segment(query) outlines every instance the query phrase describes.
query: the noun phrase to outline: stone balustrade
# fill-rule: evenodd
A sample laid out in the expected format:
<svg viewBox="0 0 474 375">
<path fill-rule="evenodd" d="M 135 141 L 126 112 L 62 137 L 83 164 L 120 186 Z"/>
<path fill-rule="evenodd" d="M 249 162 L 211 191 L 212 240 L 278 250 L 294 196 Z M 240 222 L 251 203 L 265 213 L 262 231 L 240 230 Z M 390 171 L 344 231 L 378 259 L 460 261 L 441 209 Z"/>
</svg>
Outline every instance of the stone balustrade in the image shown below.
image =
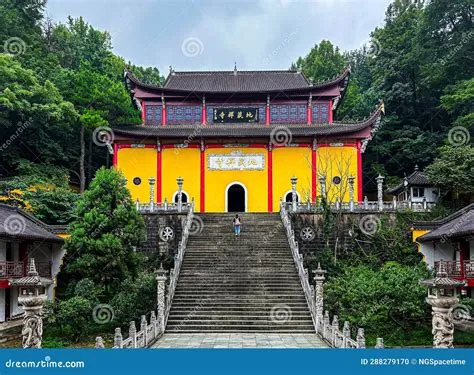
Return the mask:
<svg viewBox="0 0 474 375">
<path fill-rule="evenodd" d="M 296 241 L 294 231 L 291 226 L 290 211 L 292 206 L 281 201 L 280 210 L 280 214 L 295 263 L 312 318 L 314 327 L 317 334 L 327 342 L 331 347 L 338 348 L 366 348 L 364 329 L 358 327 L 356 339 L 351 339 L 351 330 L 348 321 L 344 322 L 343 328 L 341 331 L 339 324 L 337 315 L 334 316 L 331 323 L 328 310 L 323 314 L 323 289 L 324 275 L 325 271 L 318 265 L 318 269 L 315 270 L 315 287 L 309 283 L 309 272 L 303 265 L 303 256 L 299 253 L 298 242 Z M 383 348 L 383 339 L 378 337 L 376 348 Z"/>
<path fill-rule="evenodd" d="M 192 205 L 193 207 L 193 202 L 189 203 L 182 203 L 181 210 L 178 203 L 168 203 L 165 198 L 165 201 L 160 203 L 151 202 L 145 203 L 141 203 L 137 200 L 135 204 L 137 210 L 141 213 L 188 213 Z"/>
</svg>

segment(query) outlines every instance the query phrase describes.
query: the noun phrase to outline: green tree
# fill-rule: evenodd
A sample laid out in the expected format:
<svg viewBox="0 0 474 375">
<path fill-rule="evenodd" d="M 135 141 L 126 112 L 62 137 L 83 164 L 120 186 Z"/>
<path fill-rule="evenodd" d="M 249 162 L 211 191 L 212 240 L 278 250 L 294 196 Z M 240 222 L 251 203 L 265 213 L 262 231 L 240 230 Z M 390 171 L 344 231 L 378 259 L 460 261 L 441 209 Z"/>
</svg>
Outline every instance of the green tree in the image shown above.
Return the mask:
<svg viewBox="0 0 474 375">
<path fill-rule="evenodd" d="M 137 211 L 132 201 L 124 178 L 122 174 L 112 169 L 101 168 L 97 172 L 95 177 L 77 205 L 76 213 L 76 219 L 70 226 L 70 232 L 71 236 L 66 243 L 67 256 L 65 262 L 67 271 L 72 279 L 79 280 L 85 277 L 89 278 L 99 287 L 104 287 L 106 296 L 114 294 L 121 282 L 128 277 L 136 275 L 141 256 L 135 251 L 144 237 L 144 224 L 143 219 Z"/>
<path fill-rule="evenodd" d="M 365 327 L 369 345 L 373 345 L 376 337 L 383 337 L 387 345 L 404 345 L 415 338 L 413 334 L 416 328 L 420 323 L 425 324 L 424 320 L 429 316 L 429 306 L 425 303 L 426 288 L 419 282 L 423 279 L 428 278 L 429 274 L 424 264 L 415 267 L 401 265 L 395 262 L 388 262 L 378 269 L 373 269 L 366 266 L 347 268 L 342 276 L 329 279 L 325 286 L 325 305 L 329 307 L 333 314 L 338 314 L 340 321 L 349 321 L 352 327 Z M 427 344 L 432 341 L 429 334 L 423 338 L 427 341 L 418 344 Z"/>
<path fill-rule="evenodd" d="M 431 182 L 438 186 L 446 192 L 450 191 L 454 193 L 456 197 L 464 193 L 474 193 L 474 148 L 470 145 L 464 146 L 444 146 L 439 149 L 439 156 L 435 159 L 433 163 L 426 168 L 426 172 Z"/>
<path fill-rule="evenodd" d="M 445 90 L 445 95 L 441 96 L 441 107 L 451 114 L 454 120 L 453 125 L 458 126 L 463 126 L 467 128 L 472 127 L 474 120 L 474 78 L 468 80 L 460 81 L 452 86 L 448 86 Z"/>
</svg>

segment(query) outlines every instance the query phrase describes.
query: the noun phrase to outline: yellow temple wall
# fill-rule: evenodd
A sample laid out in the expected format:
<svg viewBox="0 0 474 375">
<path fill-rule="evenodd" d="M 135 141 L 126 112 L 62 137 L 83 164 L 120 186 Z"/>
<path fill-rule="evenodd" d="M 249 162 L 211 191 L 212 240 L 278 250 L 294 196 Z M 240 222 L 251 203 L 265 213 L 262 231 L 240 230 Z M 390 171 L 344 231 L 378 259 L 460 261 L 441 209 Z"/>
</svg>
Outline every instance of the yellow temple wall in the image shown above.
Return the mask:
<svg viewBox="0 0 474 375">
<path fill-rule="evenodd" d="M 176 179 L 180 176 L 184 179 L 183 190 L 188 195 L 189 200 L 194 199 L 196 209 L 198 212 L 200 205 L 200 150 L 197 148 L 166 148 L 162 150 L 162 171 L 161 175 L 162 183 L 162 201 L 166 198 L 168 202 L 173 202 L 173 196 L 177 191 L 177 184 Z"/>
<path fill-rule="evenodd" d="M 318 148 L 316 156 L 317 175 L 317 179 L 322 175 L 326 175 L 326 186 L 328 198 L 330 202 L 341 200 L 345 202 L 349 201 L 349 190 L 348 177 L 351 176 L 355 177 L 354 190 L 354 199 L 357 199 L 357 194 L 359 187 L 357 157 L 357 147 L 342 147 L 324 146 Z M 337 185 L 333 183 L 333 177 L 338 176 L 341 178 L 341 183 Z M 321 195 L 319 181 L 317 184 L 317 195 Z"/>
<path fill-rule="evenodd" d="M 297 191 L 302 201 L 307 201 L 308 197 L 311 199 L 311 191 L 312 187 L 311 180 L 311 174 L 312 164 L 311 149 L 308 147 L 279 147 L 273 149 L 273 211 L 278 213 L 280 198 L 284 199 L 286 194 L 291 190 L 290 178 L 294 176 L 298 177 L 297 186 Z"/>
<path fill-rule="evenodd" d="M 148 178 L 153 177 L 157 180 L 156 193 L 161 188 L 161 200 L 167 199 L 170 203 L 177 189 L 176 179 L 179 175 L 184 178 L 183 190 L 188 194 L 189 199 L 194 198 L 196 211 L 200 212 L 201 160 L 200 148 L 162 148 L 161 153 L 161 180 L 157 173 L 157 148 L 128 148 L 118 148 L 117 165 L 127 179 L 127 186 L 134 200 L 149 202 L 149 189 Z M 266 148 L 226 147 L 211 147 L 205 149 L 205 212 L 226 212 L 226 188 L 232 183 L 237 182 L 245 186 L 247 193 L 247 212 L 268 212 L 268 179 L 269 153 Z M 298 176 L 297 191 L 302 201 L 306 201 L 312 192 L 312 151 L 310 147 L 277 147 L 272 150 L 272 203 L 274 212 L 279 211 L 279 201 L 291 190 L 290 177 Z M 329 199 L 333 200 L 338 196 L 342 196 L 345 202 L 349 200 L 347 177 L 351 175 L 355 177 L 354 191 L 356 200 L 359 187 L 358 175 L 357 147 L 344 147 L 320 146 L 316 152 L 316 172 L 318 177 L 322 174 L 326 174 Z M 264 170 L 208 170 L 208 156 L 212 154 L 228 154 L 233 153 L 265 155 Z M 343 179 L 340 185 L 334 185 L 331 180 L 335 176 L 339 176 Z M 142 182 L 139 186 L 132 184 L 135 177 L 141 178 Z M 321 194 L 318 180 L 316 181 L 317 195 Z"/>
<path fill-rule="evenodd" d="M 157 168 L 157 151 L 153 148 L 122 148 L 118 150 L 118 166 L 126 178 L 127 180 L 127 188 L 130 190 L 133 200 L 137 199 L 141 202 L 148 202 L 150 193 L 148 179 L 153 176 L 156 180 Z M 133 179 L 138 176 L 141 180 L 141 184 L 137 185 L 133 184 Z"/>
<path fill-rule="evenodd" d="M 244 185 L 247 192 L 247 212 L 268 212 L 268 161 L 267 150 L 263 148 L 210 148 L 205 151 L 206 168 L 205 169 L 205 208 L 206 212 L 225 212 L 226 188 L 232 183 L 236 182 Z M 209 170 L 207 164 L 209 154 L 229 154 L 233 152 L 238 152 L 244 154 L 255 154 L 264 155 L 265 161 L 265 166 L 264 170 Z"/>
</svg>

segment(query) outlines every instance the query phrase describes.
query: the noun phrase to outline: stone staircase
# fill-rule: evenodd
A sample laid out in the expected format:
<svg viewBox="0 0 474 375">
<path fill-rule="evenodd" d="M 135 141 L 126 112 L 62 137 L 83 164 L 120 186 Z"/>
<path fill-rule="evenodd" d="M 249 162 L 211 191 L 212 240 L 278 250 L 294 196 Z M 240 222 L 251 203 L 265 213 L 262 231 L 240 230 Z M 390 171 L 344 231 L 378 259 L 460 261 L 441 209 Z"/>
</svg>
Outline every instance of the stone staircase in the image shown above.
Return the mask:
<svg viewBox="0 0 474 375">
<path fill-rule="evenodd" d="M 166 332 L 172 333 L 221 332 L 315 333 L 311 317 L 294 263 L 281 220 L 278 213 L 246 214 L 240 215 L 243 224 L 241 236 L 235 236 L 232 227 L 233 214 L 209 214 L 197 215 L 203 222 L 203 229 L 201 233 L 190 235 L 166 328 Z"/>
</svg>

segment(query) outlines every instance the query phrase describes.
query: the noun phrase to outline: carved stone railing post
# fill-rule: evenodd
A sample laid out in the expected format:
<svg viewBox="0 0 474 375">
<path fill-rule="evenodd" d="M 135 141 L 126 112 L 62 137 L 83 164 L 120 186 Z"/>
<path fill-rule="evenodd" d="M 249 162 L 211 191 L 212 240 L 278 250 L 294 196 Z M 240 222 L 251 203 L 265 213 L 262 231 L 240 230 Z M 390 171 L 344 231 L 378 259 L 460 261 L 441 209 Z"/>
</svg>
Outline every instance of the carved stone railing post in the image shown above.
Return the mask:
<svg viewBox="0 0 474 375">
<path fill-rule="evenodd" d="M 330 328 L 331 330 L 330 323 L 329 312 L 326 310 L 324 314 L 323 323 L 323 338 L 327 340 L 329 340 L 330 334 L 329 335 Z"/>
<path fill-rule="evenodd" d="M 397 209 L 397 200 L 395 196 L 394 195 L 392 202 L 393 210 L 396 211 Z"/>
<path fill-rule="evenodd" d="M 384 342 L 383 338 L 378 338 L 377 337 L 376 342 L 375 348 L 378 349 L 383 349 L 384 347 Z"/>
<path fill-rule="evenodd" d="M 143 315 L 141 317 L 140 327 L 140 331 L 144 332 L 143 333 L 143 337 L 144 347 L 147 347 L 149 337 L 148 339 L 147 334 L 147 322 L 146 317 L 147 316 Z"/>
<path fill-rule="evenodd" d="M 364 204 L 363 202 L 364 206 L 364 209 L 367 210 L 368 210 L 369 206 L 368 205 L 368 197 L 366 196 L 364 196 Z"/>
<path fill-rule="evenodd" d="M 140 211 L 140 203 L 137 197 L 135 204 L 136 206 L 136 210 L 139 211 Z"/>
<path fill-rule="evenodd" d="M 168 209 L 168 202 L 166 197 L 164 200 L 164 204 L 163 208 L 164 206 L 164 211 L 167 211 Z"/>
<path fill-rule="evenodd" d="M 137 348 L 137 333 L 136 328 L 135 321 L 131 321 L 129 327 L 129 337 L 131 340 L 132 344 L 132 348 Z"/>
<path fill-rule="evenodd" d="M 342 348 L 347 348 L 348 346 L 348 341 L 350 338 L 350 326 L 348 321 L 344 321 L 343 330 L 342 332 L 343 338 Z"/>
<path fill-rule="evenodd" d="M 43 289 L 40 278 L 36 269 L 34 258 L 30 258 L 27 275 L 28 276 L 17 279 L 10 280 L 10 285 L 18 287 L 23 289 L 23 292 L 18 295 L 18 304 L 22 306 L 25 314 L 23 319 L 22 338 L 22 344 L 23 348 L 41 348 L 42 342 L 43 326 L 42 309 L 47 297 L 42 291 Z"/>
<path fill-rule="evenodd" d="M 95 348 L 97 349 L 101 349 L 105 348 L 105 346 L 103 340 L 101 336 L 97 336 L 99 337 L 96 337 Z"/>
<path fill-rule="evenodd" d="M 378 205 L 379 211 L 383 211 L 383 185 L 384 177 L 379 174 L 380 175 L 376 178 L 377 184 L 377 191 Z"/>
<path fill-rule="evenodd" d="M 366 344 L 364 328 L 358 328 L 356 339 L 358 348 L 366 348 Z"/>
<path fill-rule="evenodd" d="M 331 332 L 332 330 L 331 342 L 333 347 L 336 347 L 337 335 L 339 328 L 338 316 L 334 314 L 333 319 Z"/>
<path fill-rule="evenodd" d="M 167 276 L 166 277 L 167 272 L 163 268 L 161 263 L 160 265 L 160 269 L 158 269 L 156 278 L 157 282 L 157 316 L 158 324 L 160 332 L 164 332 L 165 326 L 165 287 Z"/>
<path fill-rule="evenodd" d="M 160 332 L 159 331 L 157 322 L 156 315 L 154 311 L 151 312 L 150 321 L 151 326 L 152 325 L 154 334 L 153 332 L 154 339 L 158 337 Z"/>
<path fill-rule="evenodd" d="M 178 212 L 181 213 L 182 211 L 182 188 L 184 180 L 181 176 L 179 176 L 176 181 L 177 181 L 178 189 Z"/>
<path fill-rule="evenodd" d="M 154 208 L 154 197 L 155 193 L 154 192 L 155 182 L 155 178 L 151 177 L 150 177 L 148 181 L 149 181 L 150 196 L 149 199 L 150 211 L 153 212 Z"/>
<path fill-rule="evenodd" d="M 319 178 L 320 187 L 321 195 L 322 198 L 326 198 L 326 177 L 325 175 L 321 175 Z"/>
<path fill-rule="evenodd" d="M 314 275 L 315 287 L 315 302 L 316 318 L 317 332 L 319 329 L 318 325 L 322 323 L 324 311 L 324 286 L 325 276 L 326 270 L 322 270 L 320 263 L 318 263 L 318 268 L 314 271 L 315 277 Z"/>
<path fill-rule="evenodd" d="M 349 189 L 349 207 L 351 212 L 354 211 L 354 185 L 355 177 L 351 175 L 351 176 L 348 177 Z"/>
<path fill-rule="evenodd" d="M 120 348 L 120 350 L 123 346 L 123 337 L 121 332 L 121 328 L 119 327 L 118 326 L 115 330 L 114 339 L 114 347 Z"/>
<path fill-rule="evenodd" d="M 293 176 L 290 180 L 291 181 L 292 193 L 292 208 L 293 212 L 296 212 L 297 210 L 297 196 L 296 191 L 297 177 Z"/>
<path fill-rule="evenodd" d="M 453 348 L 454 332 L 454 319 L 452 311 L 452 307 L 458 303 L 457 292 L 457 288 L 465 286 L 466 282 L 449 278 L 446 271 L 442 268 L 441 262 L 435 278 L 430 280 L 424 280 L 422 283 L 428 286 L 428 296 L 425 301 L 432 306 L 432 322 L 433 344 L 433 348 Z"/>
</svg>

